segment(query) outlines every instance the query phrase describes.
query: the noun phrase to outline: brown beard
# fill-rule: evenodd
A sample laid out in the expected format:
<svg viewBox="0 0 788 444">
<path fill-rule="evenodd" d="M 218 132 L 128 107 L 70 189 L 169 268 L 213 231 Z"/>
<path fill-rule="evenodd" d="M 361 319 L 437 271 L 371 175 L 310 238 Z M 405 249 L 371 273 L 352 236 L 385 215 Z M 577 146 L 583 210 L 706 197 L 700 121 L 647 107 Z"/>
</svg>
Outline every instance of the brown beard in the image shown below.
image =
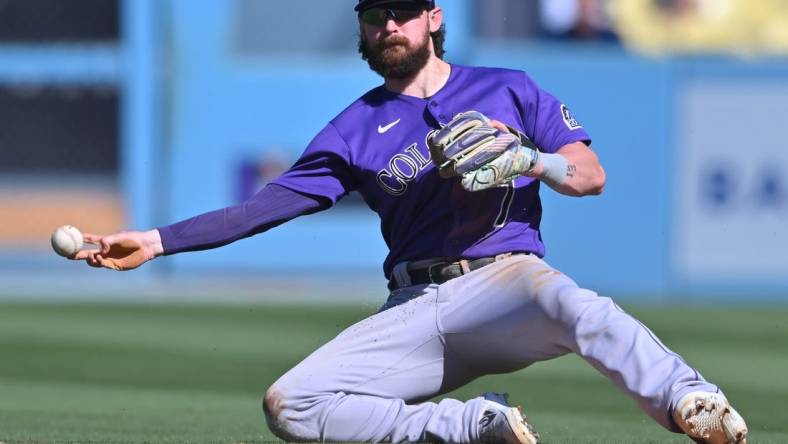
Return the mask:
<svg viewBox="0 0 788 444">
<path fill-rule="evenodd" d="M 401 79 L 410 78 L 420 71 L 427 63 L 431 55 L 429 45 L 431 36 L 428 31 L 421 43 L 414 49 L 405 37 L 395 35 L 374 43 L 367 43 L 361 35 L 359 39 L 359 51 L 363 60 L 367 61 L 372 70 L 384 78 Z"/>
</svg>

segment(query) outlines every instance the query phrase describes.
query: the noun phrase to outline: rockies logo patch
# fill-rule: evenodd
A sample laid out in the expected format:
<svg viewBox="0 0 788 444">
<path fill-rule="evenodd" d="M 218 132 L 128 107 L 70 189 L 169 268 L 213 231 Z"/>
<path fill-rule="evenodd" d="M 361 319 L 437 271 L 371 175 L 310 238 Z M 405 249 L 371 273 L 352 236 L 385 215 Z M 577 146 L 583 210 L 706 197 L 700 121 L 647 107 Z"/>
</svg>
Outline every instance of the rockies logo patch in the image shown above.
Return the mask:
<svg viewBox="0 0 788 444">
<path fill-rule="evenodd" d="M 564 121 L 567 126 L 570 130 L 574 130 L 583 127 L 573 116 L 571 112 L 567 106 L 562 104 L 561 107 L 561 113 Z"/>
</svg>

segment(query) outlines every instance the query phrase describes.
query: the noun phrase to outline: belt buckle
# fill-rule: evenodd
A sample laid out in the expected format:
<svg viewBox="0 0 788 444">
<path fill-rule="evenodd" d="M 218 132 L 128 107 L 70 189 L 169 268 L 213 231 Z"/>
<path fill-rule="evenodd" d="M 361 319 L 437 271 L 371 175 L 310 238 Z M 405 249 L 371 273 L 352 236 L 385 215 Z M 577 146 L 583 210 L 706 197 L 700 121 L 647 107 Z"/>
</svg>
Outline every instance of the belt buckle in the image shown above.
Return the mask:
<svg viewBox="0 0 788 444">
<path fill-rule="evenodd" d="M 427 270 L 428 277 L 430 281 L 430 283 L 436 284 L 440 284 L 440 282 L 437 282 L 433 274 L 434 267 L 440 266 L 441 267 L 445 266 L 445 262 L 439 262 L 428 265 Z"/>
</svg>

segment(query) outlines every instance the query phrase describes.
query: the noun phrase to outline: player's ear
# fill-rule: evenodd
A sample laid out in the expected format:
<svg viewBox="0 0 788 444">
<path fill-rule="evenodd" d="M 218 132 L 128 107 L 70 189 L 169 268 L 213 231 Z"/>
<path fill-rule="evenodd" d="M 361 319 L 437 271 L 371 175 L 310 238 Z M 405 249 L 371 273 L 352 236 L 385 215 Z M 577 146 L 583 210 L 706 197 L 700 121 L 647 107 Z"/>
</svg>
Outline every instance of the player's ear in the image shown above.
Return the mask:
<svg viewBox="0 0 788 444">
<path fill-rule="evenodd" d="M 428 11 L 429 27 L 430 33 L 439 31 L 443 23 L 442 9 L 437 6 L 433 10 Z"/>
</svg>

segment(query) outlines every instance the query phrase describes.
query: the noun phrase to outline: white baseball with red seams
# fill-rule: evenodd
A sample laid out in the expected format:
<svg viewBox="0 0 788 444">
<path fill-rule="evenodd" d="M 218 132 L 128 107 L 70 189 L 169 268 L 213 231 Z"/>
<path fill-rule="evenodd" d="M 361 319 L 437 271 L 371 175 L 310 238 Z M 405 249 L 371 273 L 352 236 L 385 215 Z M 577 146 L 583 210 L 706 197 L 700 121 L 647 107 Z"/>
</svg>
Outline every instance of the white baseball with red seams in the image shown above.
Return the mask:
<svg viewBox="0 0 788 444">
<path fill-rule="evenodd" d="M 51 244 L 55 252 L 59 255 L 65 257 L 72 257 L 83 247 L 83 237 L 81 232 L 76 227 L 69 225 L 63 225 L 54 231 L 51 237 Z"/>
</svg>

